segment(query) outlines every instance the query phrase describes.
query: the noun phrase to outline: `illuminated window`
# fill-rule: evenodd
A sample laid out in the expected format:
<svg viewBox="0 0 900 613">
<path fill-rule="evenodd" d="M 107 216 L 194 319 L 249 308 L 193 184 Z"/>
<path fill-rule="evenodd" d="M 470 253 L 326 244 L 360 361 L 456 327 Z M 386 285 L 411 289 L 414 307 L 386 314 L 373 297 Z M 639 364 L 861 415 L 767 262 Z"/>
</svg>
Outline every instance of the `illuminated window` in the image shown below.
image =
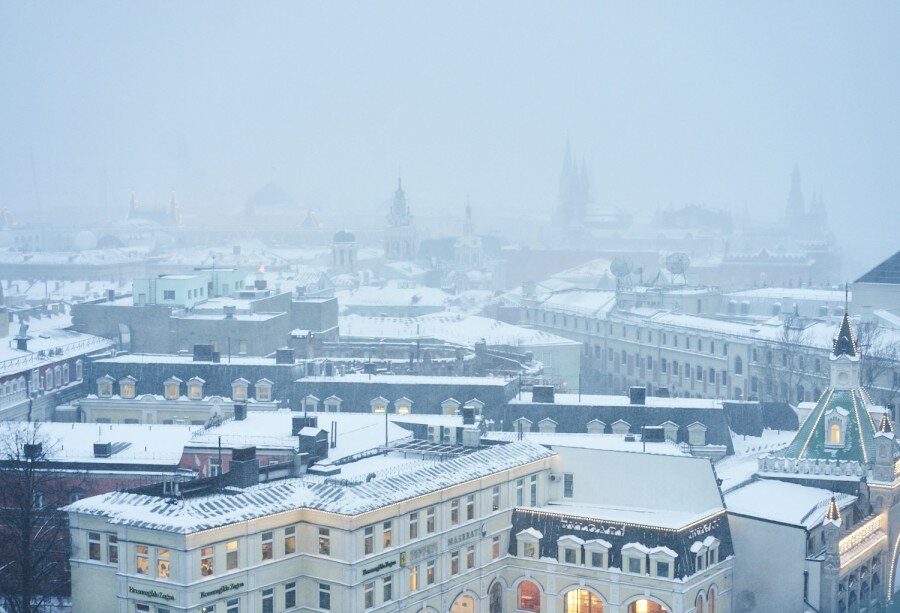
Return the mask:
<svg viewBox="0 0 900 613">
<path fill-rule="evenodd" d="M 261 538 L 261 559 L 264 561 L 273 559 L 273 534 L 270 530 L 269 532 L 263 532 Z"/>
<path fill-rule="evenodd" d="M 203 577 L 214 575 L 214 549 L 211 547 L 201 548 L 200 573 Z"/>
<path fill-rule="evenodd" d="M 564 613 L 602 613 L 603 609 L 603 605 L 599 597 L 588 590 L 582 589 L 568 591 L 564 596 Z"/>
<path fill-rule="evenodd" d="M 157 566 L 157 577 L 169 579 L 171 573 L 170 550 L 163 548 L 156 548 Z"/>
<path fill-rule="evenodd" d="M 371 526 L 364 528 L 364 552 L 366 555 L 374 553 L 374 528 Z"/>
<path fill-rule="evenodd" d="M 535 583 L 528 581 L 524 581 L 519 584 L 517 592 L 517 610 L 538 613 L 541 611 L 541 591 Z"/>
<path fill-rule="evenodd" d="M 187 385 L 188 389 L 188 397 L 192 400 L 201 400 L 203 397 L 203 385 L 206 382 L 198 377 L 194 377 L 189 380 Z"/>
<path fill-rule="evenodd" d="M 235 540 L 226 542 L 226 570 L 232 570 L 238 568 L 239 555 L 238 541 Z"/>
<path fill-rule="evenodd" d="M 418 589 L 418 566 L 410 566 L 409 584 L 410 590 L 412 593 Z"/>
<path fill-rule="evenodd" d="M 165 381 L 164 386 L 164 395 L 167 400 L 175 400 L 180 397 L 181 387 L 181 380 L 174 377 Z"/>
<path fill-rule="evenodd" d="M 426 567 L 426 582 L 428 586 L 434 584 L 436 575 L 436 561 L 432 559 L 427 562 Z"/>
<path fill-rule="evenodd" d="M 97 532 L 90 532 L 88 536 L 88 543 L 89 559 L 92 560 L 100 561 L 102 556 L 101 534 Z"/>
<path fill-rule="evenodd" d="M 272 389 L 273 383 L 267 379 L 260 379 L 255 385 L 256 401 L 267 402 L 272 400 Z"/>
<path fill-rule="evenodd" d="M 495 559 L 499 558 L 501 553 L 501 545 L 500 536 L 493 536 L 492 539 L 491 551 L 492 553 L 492 558 Z"/>
<path fill-rule="evenodd" d="M 135 379 L 132 377 L 125 377 L 119 381 L 119 386 L 120 396 L 123 398 L 130 399 L 135 397 L 136 390 L 135 389 Z"/>
<path fill-rule="evenodd" d="M 646 599 L 642 599 L 630 604 L 628 608 L 628 613 L 668 613 L 668 609 L 657 603 Z"/>
<path fill-rule="evenodd" d="M 116 535 L 108 535 L 107 540 L 107 555 L 108 553 L 107 562 L 110 564 L 117 565 L 119 557 L 118 554 L 118 540 Z"/>
<path fill-rule="evenodd" d="M 840 424 L 834 423 L 829 428 L 829 443 L 835 445 L 841 445 L 841 429 Z"/>
<path fill-rule="evenodd" d="M 296 552 L 296 530 L 294 526 L 284 528 L 284 552 L 286 556 Z"/>
<path fill-rule="evenodd" d="M 388 548 L 392 546 L 392 521 L 388 520 L 383 523 L 383 548 Z"/>
<path fill-rule="evenodd" d="M 97 395 L 100 397 L 107 397 L 107 398 L 112 396 L 112 379 L 108 377 L 102 377 L 97 380 Z"/>
<path fill-rule="evenodd" d="M 249 381 L 241 378 L 232 382 L 232 399 L 242 401 L 247 400 L 247 392 L 249 385 Z"/>
<path fill-rule="evenodd" d="M 135 555 L 136 570 L 136 574 L 149 575 L 149 547 L 145 545 L 136 545 L 136 557 Z"/>
</svg>

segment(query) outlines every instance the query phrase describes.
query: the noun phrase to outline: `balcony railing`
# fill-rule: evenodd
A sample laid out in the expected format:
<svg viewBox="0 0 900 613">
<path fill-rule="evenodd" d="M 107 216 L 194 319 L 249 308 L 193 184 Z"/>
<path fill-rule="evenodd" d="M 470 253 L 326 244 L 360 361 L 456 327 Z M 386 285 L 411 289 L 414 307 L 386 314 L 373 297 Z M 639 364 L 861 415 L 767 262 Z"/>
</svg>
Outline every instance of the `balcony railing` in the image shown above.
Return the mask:
<svg viewBox="0 0 900 613">
<path fill-rule="evenodd" d="M 844 554 L 852 549 L 880 530 L 884 530 L 884 514 L 878 514 L 865 521 L 858 527 L 839 540 L 839 553 Z"/>
</svg>

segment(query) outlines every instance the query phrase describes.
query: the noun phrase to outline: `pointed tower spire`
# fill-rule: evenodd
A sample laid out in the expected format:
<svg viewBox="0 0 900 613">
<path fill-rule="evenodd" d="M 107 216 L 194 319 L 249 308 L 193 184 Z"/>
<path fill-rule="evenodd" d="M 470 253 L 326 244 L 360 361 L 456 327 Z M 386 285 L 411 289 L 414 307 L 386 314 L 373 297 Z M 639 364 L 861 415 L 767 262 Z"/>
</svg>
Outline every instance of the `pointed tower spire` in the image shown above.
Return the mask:
<svg viewBox="0 0 900 613">
<path fill-rule="evenodd" d="M 787 203 L 786 212 L 787 221 L 792 224 L 797 224 L 802 223 L 802 219 L 805 213 L 805 203 L 801 187 L 799 165 L 795 163 L 792 174 L 790 190 Z"/>
<path fill-rule="evenodd" d="M 842 319 L 838 331 L 834 338 L 832 355 L 835 357 L 845 355 L 852 358 L 858 357 L 855 335 L 852 326 L 848 312 L 845 309 L 845 313 Z"/>
<path fill-rule="evenodd" d="M 832 496 L 828 505 L 824 523 L 826 524 L 831 523 L 839 526 L 841 523 L 840 511 L 834 496 Z"/>
<path fill-rule="evenodd" d="M 132 192 L 130 201 L 129 210 L 129 218 L 135 216 L 138 210 L 138 201 L 137 203 L 135 192 Z"/>
<path fill-rule="evenodd" d="M 882 433 L 892 433 L 893 431 L 892 426 L 888 417 L 887 413 L 883 413 L 882 416 L 881 422 L 880 422 L 878 431 Z"/>
</svg>

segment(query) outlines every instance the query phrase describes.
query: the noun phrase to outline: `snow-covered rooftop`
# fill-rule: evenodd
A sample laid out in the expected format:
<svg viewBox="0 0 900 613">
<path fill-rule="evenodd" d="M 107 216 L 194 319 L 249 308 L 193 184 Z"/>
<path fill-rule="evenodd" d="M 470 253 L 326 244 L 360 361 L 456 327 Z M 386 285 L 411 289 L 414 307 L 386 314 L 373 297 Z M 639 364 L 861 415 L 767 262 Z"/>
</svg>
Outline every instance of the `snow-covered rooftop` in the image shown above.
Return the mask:
<svg viewBox="0 0 900 613">
<path fill-rule="evenodd" d="M 10 333 L 7 337 L 0 339 L 0 376 L 28 370 L 44 363 L 58 362 L 64 359 L 102 350 L 113 345 L 109 339 L 64 329 L 52 328 L 44 324 L 50 324 L 56 319 L 56 326 L 67 319 L 67 315 L 53 318 L 29 321 L 27 350 L 18 350 L 15 337 L 18 333 L 18 327 L 15 323 L 10 326 Z"/>
<path fill-rule="evenodd" d="M 556 446 L 615 451 L 623 451 L 663 455 L 684 456 L 689 455 L 673 442 L 649 442 L 645 444 L 638 440 L 626 441 L 625 435 L 611 434 L 557 433 L 525 432 L 521 435 L 526 439 L 552 448 Z M 513 441 L 519 439 L 518 432 L 501 432 L 486 432 L 485 437 L 492 440 Z"/>
<path fill-rule="evenodd" d="M 470 347 L 483 338 L 489 346 L 502 345 L 528 347 L 554 345 L 574 345 L 578 342 L 539 330 L 511 324 L 481 316 L 442 312 L 415 317 L 373 317 L 354 315 L 341 317 L 339 323 L 342 338 L 363 338 L 408 339 L 431 338 L 463 346 Z"/>
<path fill-rule="evenodd" d="M 828 490 L 775 480 L 761 479 L 725 494 L 726 505 L 729 511 L 737 514 L 809 528 L 822 524 L 830 498 L 834 495 L 839 506 L 843 508 L 855 501 L 857 497 L 846 494 L 835 494 Z"/>
<path fill-rule="evenodd" d="M 179 504 L 168 504 L 164 498 L 124 492 L 114 492 L 77 501 L 66 508 L 72 512 L 107 517 L 111 523 L 186 534 L 284 512 L 312 509 L 347 515 L 358 515 L 438 490 L 551 457 L 555 453 L 528 440 L 485 447 L 465 455 L 442 461 L 413 461 L 404 466 L 384 466 L 386 473 L 367 481 L 348 483 L 316 477 L 303 477 L 262 484 L 232 495 L 220 494 L 182 500 Z"/>
<path fill-rule="evenodd" d="M 554 395 L 554 403 L 546 403 L 547 406 L 560 405 L 589 406 L 633 406 L 636 410 L 645 407 L 681 408 L 704 409 L 722 409 L 722 401 L 715 399 L 687 398 L 683 397 L 671 398 L 647 396 L 644 405 L 631 405 L 629 396 L 619 395 L 606 395 L 558 393 Z M 532 392 L 523 392 L 518 396 L 510 401 L 510 404 L 533 404 Z"/>
</svg>

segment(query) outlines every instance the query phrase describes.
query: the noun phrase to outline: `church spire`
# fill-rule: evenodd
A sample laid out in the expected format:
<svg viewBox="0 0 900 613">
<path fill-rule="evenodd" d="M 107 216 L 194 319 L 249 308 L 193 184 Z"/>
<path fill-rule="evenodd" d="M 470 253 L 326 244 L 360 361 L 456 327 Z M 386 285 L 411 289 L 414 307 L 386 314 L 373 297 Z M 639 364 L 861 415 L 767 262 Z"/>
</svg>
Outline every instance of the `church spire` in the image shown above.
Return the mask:
<svg viewBox="0 0 900 613">
<path fill-rule="evenodd" d="M 825 524 L 832 523 L 836 525 L 841 525 L 841 520 L 840 511 L 834 496 L 832 496 L 829 502 L 825 518 Z"/>
<path fill-rule="evenodd" d="M 855 337 L 849 315 L 845 307 L 845 312 L 842 318 L 838 331 L 834 338 L 832 356 L 837 357 L 844 355 L 854 358 L 858 356 Z"/>
</svg>

